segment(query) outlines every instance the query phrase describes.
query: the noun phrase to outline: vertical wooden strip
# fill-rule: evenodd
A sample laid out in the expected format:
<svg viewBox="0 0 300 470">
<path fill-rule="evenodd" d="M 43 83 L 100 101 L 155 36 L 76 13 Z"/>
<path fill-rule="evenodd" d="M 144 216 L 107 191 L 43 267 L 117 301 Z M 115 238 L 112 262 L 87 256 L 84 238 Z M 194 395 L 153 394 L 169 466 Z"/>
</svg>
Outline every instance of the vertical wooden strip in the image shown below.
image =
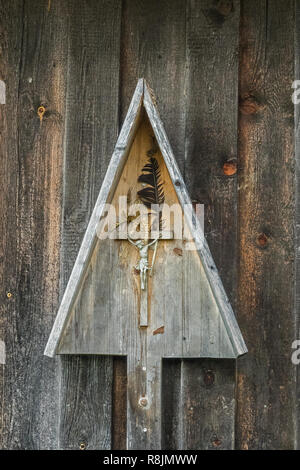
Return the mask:
<svg viewBox="0 0 300 470">
<path fill-rule="evenodd" d="M 296 257 L 295 284 L 295 302 L 296 324 L 295 340 L 300 340 L 300 258 L 300 103 L 295 105 L 294 111 L 295 121 L 295 199 L 296 212 L 295 219 L 295 249 Z M 295 0 L 295 74 L 294 76 L 295 80 L 300 80 L 300 4 L 299 0 Z M 300 368 L 298 364 L 297 371 L 296 419 L 296 438 L 295 447 L 298 451 L 300 448 Z M 299 93 L 297 93 L 297 98 L 299 98 Z M 299 91 L 299 86 L 297 88 Z"/>
<path fill-rule="evenodd" d="M 182 171 L 184 170 L 185 100 L 185 77 L 186 69 L 185 54 L 186 2 L 182 0 L 149 1 L 145 0 L 125 0 L 123 4 L 122 29 L 121 72 L 121 115 L 123 120 L 138 78 L 144 77 L 153 89 L 158 98 L 158 106 L 163 119 L 164 125 L 178 163 Z M 168 368 L 167 360 L 164 364 L 164 379 L 168 384 L 168 388 L 163 391 L 164 401 L 164 410 L 162 436 L 169 436 L 165 442 L 169 448 L 178 448 L 178 432 L 173 427 L 181 417 L 175 416 L 170 420 L 166 418 L 174 411 L 172 397 L 178 393 L 176 376 L 180 375 L 180 361 L 177 361 L 174 367 Z M 174 410 L 178 414 L 180 410 L 178 408 Z M 174 375 L 174 368 L 178 369 Z"/>
<path fill-rule="evenodd" d="M 48 2 L 0 2 L 0 34 L 1 38 L 0 77 L 6 84 L 6 104 L 1 104 L 0 112 L 1 192 L 1 276 L 2 295 L 0 322 L 0 338 L 6 345 L 6 362 L 0 382 L 1 402 L 0 406 L 1 448 L 15 449 L 57 448 L 58 399 L 58 386 L 56 378 L 56 363 L 43 356 L 43 351 L 54 317 L 58 302 L 59 256 L 62 152 L 65 93 L 65 59 L 66 41 L 63 21 L 64 7 L 57 1 L 49 12 L 47 8 Z M 39 116 L 37 111 L 39 106 L 43 107 Z"/>
<path fill-rule="evenodd" d="M 127 412 L 126 402 L 127 396 L 127 377 L 126 358 L 120 357 L 115 357 L 114 360 L 113 386 L 112 429 L 112 449 L 117 450 L 122 450 L 126 449 L 126 434 Z"/>
<path fill-rule="evenodd" d="M 183 171 L 184 151 L 184 113 L 185 53 L 185 0 L 154 0 L 150 2 L 146 0 L 124 0 L 122 23 L 121 77 L 121 99 L 122 119 L 124 119 L 133 92 L 138 78 L 145 78 L 158 97 L 158 106 L 164 122 L 165 128 L 179 165 Z"/>
<path fill-rule="evenodd" d="M 238 361 L 237 426 L 236 430 L 237 448 L 246 449 L 290 449 L 294 448 L 295 386 L 295 368 L 291 361 L 291 346 L 295 336 L 295 324 L 293 302 L 294 262 L 294 122 L 291 84 L 294 79 L 294 1 L 266 1 L 257 2 L 242 1 L 241 28 L 239 152 L 240 173 L 239 178 L 239 278 L 238 317 L 249 351 L 248 355 Z"/>
<path fill-rule="evenodd" d="M 13 394 L 12 384 L 15 378 L 12 368 L 14 360 L 12 353 L 15 341 L 14 331 L 16 322 L 16 296 L 7 297 L 11 294 L 15 294 L 17 283 L 16 279 L 17 261 L 15 255 L 11 258 L 5 257 L 6 253 L 16 253 L 17 241 L 17 221 L 15 215 L 17 207 L 17 196 L 16 192 L 18 177 L 18 113 L 15 112 L 19 89 L 23 15 L 22 5 L 18 1 L 10 2 L 9 8 L 4 0 L 0 2 L 0 35 L 2 39 L 2 47 L 0 59 L 0 78 L 5 85 L 5 105 L 2 98 L 0 106 L 0 138 L 1 174 L 0 211 L 1 243 L 0 248 L 1 252 L 0 278 L 2 287 L 1 291 L 0 338 L 5 356 L 1 359 L 0 370 L 0 446 L 4 450 L 13 446 L 13 436 L 9 431 L 9 427 L 12 417 L 17 415 L 17 407 L 13 405 Z M 15 447 L 20 447 L 24 437 L 19 433 L 15 441 Z M 16 54 L 9 54 L 15 46 Z"/>
<path fill-rule="evenodd" d="M 216 264 L 233 308 L 236 304 L 237 234 L 237 196 L 236 173 L 237 143 L 238 73 L 239 10 L 239 1 L 219 2 L 208 0 L 201 2 L 190 0 L 188 4 L 187 25 L 187 55 L 188 73 L 187 77 L 186 132 L 186 156 L 185 179 L 193 201 L 205 205 L 205 233 Z M 184 449 L 229 449 L 234 447 L 234 381 L 235 361 L 224 361 L 199 360 L 194 362 L 185 361 L 182 369 L 183 405 L 183 440 L 182 445 Z M 205 380 L 213 382 L 206 389 Z M 232 172 L 225 171 L 228 167 L 233 168 Z"/>
<path fill-rule="evenodd" d="M 181 401 L 181 393 L 179 393 L 181 388 L 181 367 L 182 361 L 179 359 L 174 359 L 170 360 L 163 360 L 162 375 L 162 391 L 163 389 L 162 398 L 162 449 L 177 450 L 182 446 L 180 444 L 182 440 L 182 413 L 180 412 L 182 404 Z"/>
<path fill-rule="evenodd" d="M 119 86 L 119 58 L 121 18 L 121 1 L 97 0 L 86 2 L 78 2 L 70 0 L 66 3 L 68 7 L 69 35 L 68 81 L 65 150 L 62 258 L 61 270 L 62 276 L 61 293 L 65 287 L 71 271 L 112 153 L 118 132 Z M 111 445 L 111 416 L 113 369 L 113 359 L 101 357 L 90 358 L 66 357 L 62 364 L 62 377 L 68 378 L 62 381 L 61 402 L 60 444 L 64 448 L 77 449 L 82 435 L 87 436 L 85 444 L 88 449 L 109 449 Z M 92 377 L 92 371 L 98 370 L 98 385 L 94 395 L 90 395 L 92 403 L 85 405 L 81 413 L 80 407 L 65 407 L 73 400 L 78 400 L 89 389 L 90 385 L 86 377 Z M 82 378 L 74 391 L 74 384 L 77 376 Z M 84 368 L 90 368 L 82 376 L 80 370 Z M 87 406 L 91 407 L 92 413 L 86 413 Z M 76 418 L 76 427 L 72 424 Z"/>
</svg>

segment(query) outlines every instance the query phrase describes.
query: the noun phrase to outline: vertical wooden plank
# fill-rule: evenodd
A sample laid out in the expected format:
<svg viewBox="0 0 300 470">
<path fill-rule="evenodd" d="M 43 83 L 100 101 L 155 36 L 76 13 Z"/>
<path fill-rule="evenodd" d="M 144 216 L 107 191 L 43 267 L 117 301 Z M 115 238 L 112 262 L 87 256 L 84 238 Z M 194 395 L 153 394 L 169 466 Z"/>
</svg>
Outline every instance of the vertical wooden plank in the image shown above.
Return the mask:
<svg viewBox="0 0 300 470">
<path fill-rule="evenodd" d="M 163 117 L 165 128 L 180 167 L 183 171 L 184 151 L 184 105 L 185 97 L 184 93 L 185 75 L 185 12 L 186 8 L 184 0 L 154 0 L 150 2 L 146 0 L 124 0 L 123 4 L 122 27 L 121 72 L 121 115 L 123 120 L 138 78 L 144 77 L 153 89 L 159 100 L 158 106 Z"/>
<path fill-rule="evenodd" d="M 126 449 L 126 435 L 127 413 L 126 401 L 127 397 L 127 375 L 126 358 L 120 357 L 114 357 L 113 389 L 112 421 L 112 449 L 117 450 L 122 450 Z"/>
<path fill-rule="evenodd" d="M 183 399 L 183 419 L 182 436 L 183 448 L 186 448 L 188 442 L 188 449 L 197 449 L 201 447 L 212 450 L 225 449 L 229 449 L 233 447 L 233 426 L 232 421 L 235 414 L 235 370 L 232 360 L 216 359 L 194 359 L 184 361 L 183 374 L 183 381 L 182 385 L 185 392 Z"/>
<path fill-rule="evenodd" d="M 237 425 L 236 429 L 237 449 L 290 449 L 294 448 L 295 390 L 295 368 L 291 361 L 291 345 L 295 335 L 295 324 L 293 302 L 294 262 L 294 122 L 291 86 L 294 79 L 294 1 L 275 1 L 242 2 L 241 27 L 239 153 L 240 164 L 239 187 L 239 277 L 238 318 L 250 353 L 238 361 Z"/>
<path fill-rule="evenodd" d="M 182 413 L 179 412 L 182 406 L 180 388 L 181 390 L 181 371 L 182 361 L 179 359 L 171 359 L 163 360 L 162 375 L 162 389 L 165 393 L 162 393 L 162 449 L 175 450 L 179 449 L 182 438 Z"/>
<path fill-rule="evenodd" d="M 183 173 L 184 167 L 185 105 L 185 82 L 186 64 L 185 60 L 186 4 L 185 0 L 166 0 L 162 2 L 158 0 L 149 1 L 145 0 L 124 0 L 123 5 L 122 28 L 121 71 L 121 115 L 123 120 L 138 78 L 144 77 L 156 93 L 160 112 L 163 117 L 164 125 L 178 163 Z M 164 397 L 164 404 L 171 407 L 165 409 L 166 416 L 171 415 L 173 407 L 172 396 L 178 393 L 177 387 L 178 383 L 175 379 L 180 373 L 180 361 L 177 361 L 173 368 L 169 368 L 166 361 L 164 365 L 164 379 L 169 384 L 165 392 L 170 398 Z M 178 448 L 178 441 L 179 435 L 173 424 L 179 420 L 179 416 L 170 420 L 163 416 L 162 420 L 163 424 L 162 436 L 168 435 L 166 445 L 170 448 Z M 174 375 L 174 367 L 178 369 Z"/>
<path fill-rule="evenodd" d="M 295 302 L 296 324 L 295 340 L 300 340 L 300 255 L 300 104 L 295 104 L 294 112 L 295 122 L 295 210 L 296 214 L 295 215 L 295 250 L 296 256 L 295 261 L 296 265 L 295 274 Z M 300 4 L 299 0 L 295 0 L 295 7 L 295 74 L 294 76 L 295 80 L 300 80 Z M 298 364 L 297 371 L 297 384 L 296 407 L 296 438 L 295 447 L 298 451 L 300 447 L 300 369 Z"/>
<path fill-rule="evenodd" d="M 67 91 L 64 185 L 62 252 L 61 272 L 62 276 L 61 293 L 65 288 L 109 162 L 118 133 L 120 33 L 121 25 L 121 1 L 95 0 L 84 2 L 69 0 L 67 4 L 69 16 L 68 93 Z M 85 437 L 85 447 L 91 449 L 109 449 L 111 445 L 111 420 L 113 365 L 113 358 L 95 357 L 88 360 L 83 357 L 66 357 L 62 364 L 62 374 L 60 438 L 61 448 L 77 449 L 83 434 Z M 99 368 L 96 392 L 90 395 L 92 403 L 85 405 L 80 414 L 80 408 L 66 407 L 68 403 L 78 399 L 90 390 L 89 377 Z M 74 386 L 77 376 L 81 378 L 75 391 Z M 92 412 L 87 414 L 86 410 L 90 405 Z M 83 373 L 79 372 L 85 368 L 91 369 Z M 72 424 L 76 414 L 76 427 Z"/>
<path fill-rule="evenodd" d="M 201 2 L 190 0 L 188 4 L 187 25 L 187 65 L 188 63 L 186 118 L 186 159 L 185 180 L 193 201 L 205 204 L 205 233 L 216 264 L 233 308 L 236 304 L 237 234 L 237 192 L 236 177 L 237 139 L 238 75 L 239 7 L 239 1 L 219 2 L 208 0 Z M 234 382 L 235 361 L 224 361 L 199 360 L 194 362 L 185 361 L 182 371 L 183 403 L 183 440 L 181 444 L 184 449 L 229 449 L 234 447 Z M 209 390 L 205 384 L 206 379 L 209 383 Z"/>
<path fill-rule="evenodd" d="M 98 356 L 78 356 L 74 355 L 71 360 L 66 356 L 62 356 L 61 365 L 62 374 L 61 377 L 61 386 L 63 390 L 68 390 L 68 394 L 63 398 L 61 409 L 61 423 L 68 423 L 67 432 L 61 433 L 60 446 L 64 449 L 75 449 L 86 450 L 104 448 L 110 449 L 111 443 L 111 420 L 112 406 L 110 397 L 112 392 L 111 358 L 102 358 L 100 364 Z"/>
<path fill-rule="evenodd" d="M 0 321 L 0 337 L 6 345 L 6 361 L 0 381 L 1 399 L 0 410 L 1 448 L 17 449 L 57 448 L 58 398 L 58 386 L 56 378 L 56 363 L 43 356 L 43 351 L 53 320 L 58 298 L 62 150 L 65 95 L 65 34 L 63 22 L 63 6 L 56 2 L 49 11 L 47 1 L 31 2 L 0 2 L 0 30 L 2 51 L 0 61 L 0 74 L 6 85 L 6 104 L 0 107 L 1 184 L 1 270 L 2 297 Z M 37 110 L 39 106 L 44 106 L 45 111 L 40 120 Z"/>
</svg>

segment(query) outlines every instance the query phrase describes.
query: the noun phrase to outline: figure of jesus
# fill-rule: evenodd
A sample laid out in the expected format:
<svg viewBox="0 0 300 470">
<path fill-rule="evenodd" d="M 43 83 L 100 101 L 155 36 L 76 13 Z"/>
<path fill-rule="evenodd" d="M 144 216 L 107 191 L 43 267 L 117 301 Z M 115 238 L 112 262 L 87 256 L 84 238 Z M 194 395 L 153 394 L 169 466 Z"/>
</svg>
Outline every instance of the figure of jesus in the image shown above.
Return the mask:
<svg viewBox="0 0 300 470">
<path fill-rule="evenodd" d="M 129 242 L 136 247 L 139 251 L 140 258 L 138 264 L 136 265 L 136 269 L 140 271 L 141 287 L 142 290 L 145 290 L 147 283 L 147 271 L 151 269 L 151 267 L 149 267 L 148 258 L 148 251 L 149 247 L 155 243 L 159 239 L 157 238 L 155 239 L 151 242 L 147 244 L 145 241 L 140 239 L 135 242 L 129 237 L 128 238 Z"/>
</svg>

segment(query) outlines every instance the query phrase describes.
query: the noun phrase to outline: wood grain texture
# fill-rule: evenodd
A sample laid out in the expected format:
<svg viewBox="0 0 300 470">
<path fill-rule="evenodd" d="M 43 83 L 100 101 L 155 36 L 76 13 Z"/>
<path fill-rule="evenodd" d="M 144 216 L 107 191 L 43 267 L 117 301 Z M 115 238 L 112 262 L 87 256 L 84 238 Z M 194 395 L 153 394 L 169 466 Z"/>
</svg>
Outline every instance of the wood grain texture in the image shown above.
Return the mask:
<svg viewBox="0 0 300 470">
<path fill-rule="evenodd" d="M 235 371 L 231 360 L 197 360 L 193 359 L 184 361 L 182 382 L 183 394 L 183 402 L 182 445 L 185 450 L 187 442 L 190 449 L 196 449 L 203 448 L 204 444 L 206 449 L 213 450 L 221 450 L 233 448 L 234 434 L 234 429 L 232 425 L 232 420 L 235 413 Z M 201 423 L 198 427 L 195 423 Z"/>
<path fill-rule="evenodd" d="M 146 0 L 123 0 L 122 30 L 121 67 L 121 115 L 123 119 L 136 82 L 139 77 L 144 77 L 149 83 L 153 89 L 158 91 L 158 104 L 160 111 L 164 117 L 165 126 L 179 166 L 184 176 L 185 107 L 186 41 L 186 0 L 166 0 L 162 1 L 156 0 L 150 2 Z M 168 394 L 173 395 L 172 388 L 173 371 L 165 363 L 164 372 L 169 380 Z M 165 403 L 172 407 L 165 412 L 169 416 L 173 409 L 172 402 L 166 398 Z M 169 436 L 174 432 L 174 440 L 177 430 L 173 427 L 167 431 Z M 179 368 L 176 375 L 180 374 L 180 360 L 175 367 Z M 162 418 L 166 427 L 171 422 L 166 419 Z M 175 416 L 171 423 L 179 421 Z M 177 396 L 177 391 L 173 394 Z"/>
<path fill-rule="evenodd" d="M 179 203 L 184 210 L 184 217 L 187 223 L 187 227 L 190 234 L 186 239 L 194 240 L 204 273 L 204 277 L 208 280 L 210 288 L 219 311 L 222 317 L 226 330 L 231 342 L 235 357 L 246 353 L 247 349 L 239 328 L 234 314 L 210 251 L 201 226 L 195 224 L 195 213 L 185 184 L 181 175 L 162 123 L 155 104 L 150 94 L 153 94 L 146 84 L 144 92 L 144 105 L 161 151 L 171 179 L 174 185 Z M 220 349 L 220 353 L 217 357 L 230 357 L 225 352 L 223 356 Z M 207 357 L 211 357 L 211 353 L 207 352 Z M 228 351 L 226 345 L 224 350 Z M 206 357 L 205 353 L 202 357 Z"/>
<path fill-rule="evenodd" d="M 236 447 L 243 449 L 293 449 L 295 440 L 295 368 L 291 361 L 291 345 L 295 337 L 295 325 L 293 295 L 294 271 L 294 122 L 291 86 L 294 78 L 294 1 L 276 1 L 242 2 L 241 27 L 239 151 L 239 255 L 238 318 L 249 348 L 249 354 L 238 361 L 238 377 Z"/>
<path fill-rule="evenodd" d="M 294 284 L 295 288 L 295 303 L 296 323 L 295 340 L 300 339 L 300 255 L 300 106 L 299 104 L 295 106 L 295 168 L 295 246 L 295 264 L 295 280 Z M 295 76 L 295 80 L 300 80 L 300 4 L 299 0 L 295 0 Z M 296 423 L 295 447 L 298 451 L 300 448 L 300 370 L 298 365 L 297 370 L 296 415 Z"/>
<path fill-rule="evenodd" d="M 206 215 L 205 225 L 208 242 L 233 307 L 237 293 L 236 132 L 237 102 L 237 37 L 239 2 L 242 6 L 240 80 L 240 155 L 238 164 L 240 201 L 238 320 L 251 354 L 239 360 L 237 401 L 236 448 L 299 448 L 299 367 L 296 393 L 296 372 L 290 361 L 292 340 L 299 338 L 299 259 L 293 279 L 294 247 L 298 258 L 299 233 L 299 210 L 296 206 L 296 237 L 292 238 L 294 207 L 292 80 L 299 79 L 299 1 L 148 0 L 98 1 L 0 0 L 0 79 L 6 83 L 6 105 L 0 104 L 0 154 L 1 160 L 0 225 L 0 279 L 2 287 L 0 314 L 0 340 L 6 345 L 6 365 L 0 364 L 0 447 L 5 449 L 58 448 L 58 403 L 56 362 L 41 355 L 58 306 L 61 168 L 63 131 L 66 123 L 63 243 L 65 247 L 61 264 L 61 295 L 68 278 L 108 163 L 114 143 L 138 78 L 144 75 L 158 95 L 158 103 L 173 150 L 193 201 L 205 203 Z M 232 448 L 234 440 L 233 414 L 234 366 L 209 360 L 183 361 L 174 359 L 163 361 L 162 448 Z M 82 442 L 87 448 L 113 447 L 124 449 L 126 444 L 126 358 L 114 359 L 114 377 L 109 358 L 62 358 L 61 447 L 77 449 Z M 299 111 L 296 107 L 296 181 L 299 186 Z M 41 122 L 36 113 L 39 104 L 45 105 L 46 111 Z M 296 34 L 296 72 L 293 68 L 294 30 Z M 64 100 L 66 78 L 69 87 L 67 108 Z M 296 288 L 295 306 L 298 319 L 294 317 L 293 284 Z M 109 413 L 114 417 L 111 436 Z M 122 35 L 119 28 L 122 2 Z M 119 49 L 120 33 L 122 50 L 120 59 Z"/>
<path fill-rule="evenodd" d="M 118 132 L 119 68 L 119 59 L 121 16 L 121 0 L 111 2 L 107 0 L 83 2 L 70 0 L 66 3 L 68 10 L 67 20 L 69 25 L 68 39 L 69 45 L 68 68 L 68 91 L 67 98 L 64 179 L 63 229 L 62 239 L 61 288 L 62 293 L 69 277 L 102 182 L 104 177 Z M 77 448 L 83 431 L 87 437 L 86 447 L 90 449 L 111 448 L 111 428 L 110 424 L 112 396 L 113 359 L 98 357 L 88 361 L 84 358 L 76 358 L 68 357 L 62 363 L 63 377 L 70 377 L 63 382 L 61 392 L 61 408 L 60 437 L 61 447 Z M 97 391 L 90 397 L 94 401 L 90 405 L 93 412 L 87 416 L 84 412 L 74 428 L 72 424 L 73 416 L 64 411 L 67 403 L 83 395 L 86 385 L 86 379 L 82 378 L 75 394 L 73 387 L 75 377 L 80 375 L 80 369 L 92 366 L 94 371 L 99 369 L 99 381 Z M 99 405 L 97 392 L 103 396 Z M 97 426 L 97 432 L 95 438 L 93 434 Z M 86 371 L 87 377 L 92 371 Z"/>
<path fill-rule="evenodd" d="M 210 281 L 204 261 L 206 255 L 210 268 L 213 262 L 202 248 L 199 255 L 195 243 L 190 251 L 181 239 L 182 231 L 176 239 L 176 227 L 167 225 L 166 229 L 174 233 L 174 239 L 160 240 L 158 244 L 157 257 L 152 278 L 148 276 L 149 296 L 148 327 L 140 328 L 140 308 L 141 298 L 140 278 L 135 269 L 138 259 L 137 249 L 127 240 L 99 239 L 87 263 L 82 281 L 76 279 L 76 296 L 58 346 L 56 350 L 57 354 L 127 355 L 127 381 L 128 393 L 127 420 L 127 449 L 159 449 L 161 445 L 161 370 L 163 357 L 236 357 L 234 333 L 225 321 L 223 299 L 217 297 L 214 290 L 219 283 Z M 119 204 L 120 197 L 131 197 L 130 204 L 135 203 L 140 185 L 137 178 L 148 159 L 147 152 L 153 138 L 153 129 L 146 115 L 139 125 L 111 202 L 116 209 L 119 222 L 125 219 L 120 211 Z M 162 139 L 163 131 L 157 115 L 153 117 L 155 133 L 160 138 L 158 148 L 162 148 L 164 155 L 158 150 L 155 155 L 161 176 L 165 203 L 170 207 L 179 202 L 172 180 L 180 185 L 180 197 L 186 193 L 184 182 L 175 167 L 174 158 L 170 152 L 166 138 Z M 167 223 L 163 207 L 162 219 Z M 141 406 L 141 400 L 148 402 Z M 145 90 L 145 101 L 148 96 Z M 114 179 L 110 183 L 115 186 Z"/>
<path fill-rule="evenodd" d="M 139 328 L 141 315 L 141 294 L 140 277 L 134 268 L 138 262 L 138 250 L 127 240 L 109 239 L 105 227 L 113 237 L 117 219 L 122 224 L 127 223 L 127 219 L 120 206 L 120 199 L 130 197 L 128 212 L 136 200 L 141 185 L 138 181 L 141 170 L 148 160 L 147 153 L 152 142 L 154 130 L 158 138 L 158 149 L 155 156 L 160 172 L 165 204 L 162 208 L 162 219 L 173 235 L 171 240 L 161 239 L 158 244 L 157 257 L 152 277 L 148 276 L 148 301 L 149 305 L 147 335 L 153 343 L 152 332 L 164 326 L 163 336 L 155 338 L 155 353 L 163 357 L 210 357 L 233 358 L 245 352 L 242 338 L 225 294 L 209 251 L 201 234 L 201 228 L 191 230 L 192 223 L 186 206 L 192 207 L 187 194 L 183 180 L 179 172 L 156 111 L 149 108 L 148 96 L 145 89 L 145 105 L 151 116 L 153 128 L 145 115 L 141 121 L 128 153 L 126 146 L 123 151 L 129 154 L 121 175 L 116 166 L 116 175 L 111 179 L 106 176 L 99 197 L 107 183 L 115 189 L 111 204 L 115 208 L 116 218 L 111 229 L 108 222 L 104 222 L 103 239 L 98 229 L 99 239 L 94 243 L 95 236 L 88 232 L 95 230 L 95 224 L 89 224 L 80 253 L 87 239 L 95 247 L 85 252 L 85 257 L 77 259 L 58 314 L 58 321 L 66 298 L 70 299 L 67 319 L 61 322 L 61 330 L 56 334 L 56 320 L 53 330 L 59 341 L 55 348 L 56 354 L 88 354 L 131 355 L 138 354 L 140 337 L 144 330 Z M 168 208 L 181 207 L 178 217 L 168 224 Z M 77 267 L 84 269 L 84 274 L 77 276 Z M 91 221 L 97 213 L 98 199 Z M 73 296 L 67 296 L 71 284 Z M 120 155 L 118 165 L 122 165 L 123 156 Z M 183 228 L 183 219 L 190 231 Z M 152 255 L 148 254 L 150 265 Z M 179 234 L 177 224 L 181 226 Z M 115 161 L 113 156 L 110 165 Z M 105 198 L 100 205 L 106 203 Z"/>
<path fill-rule="evenodd" d="M 222 165 L 227 159 L 236 158 L 237 125 L 236 121 L 238 70 L 238 41 L 239 7 L 238 2 L 234 2 L 233 9 L 222 8 L 223 2 L 218 2 L 222 12 L 218 12 L 217 2 L 192 2 L 190 9 L 186 14 L 186 2 L 150 2 L 139 2 L 126 2 L 123 19 L 126 49 L 122 57 L 122 102 L 128 102 L 128 97 L 124 83 L 128 76 L 136 77 L 143 75 L 154 89 L 159 91 L 158 104 L 165 121 L 165 126 L 178 163 L 182 171 L 189 189 L 192 189 L 192 198 L 196 201 L 205 203 L 209 212 L 205 226 L 213 218 L 212 224 L 207 231 L 210 245 L 231 300 L 235 282 L 234 263 L 229 258 L 234 255 L 236 247 L 236 234 L 232 237 L 232 223 L 235 219 L 234 210 L 236 198 L 232 198 L 232 187 L 236 187 L 235 178 L 223 178 Z M 172 377 L 178 377 L 179 372 L 168 374 L 167 365 L 163 372 L 169 376 L 169 396 L 180 394 L 179 381 L 172 385 Z M 217 177 L 212 181 L 207 179 L 211 167 L 216 169 Z M 216 233 L 215 225 L 219 222 L 226 227 L 224 243 L 221 227 Z M 177 430 L 173 426 L 174 442 L 168 441 L 168 446 L 177 446 Z M 212 88 L 211 101 L 207 99 L 207 91 L 204 87 L 205 82 Z M 220 188 L 217 199 L 213 193 L 216 183 Z M 191 133 L 190 146 L 181 146 L 185 141 L 185 135 L 188 140 Z M 199 122 L 202 117 L 203 123 L 203 133 L 199 133 Z M 229 121 L 230 132 L 224 130 L 224 123 Z M 160 50 L 164 51 L 165 43 L 168 47 L 168 54 L 161 54 Z M 192 109 L 190 116 L 186 118 L 188 108 Z M 172 75 L 172 88 L 167 86 Z M 224 72 L 216 74 L 216 66 Z M 180 422 L 181 418 L 177 417 L 172 422 Z M 216 118 L 219 126 L 214 130 Z M 216 145 L 220 148 L 216 157 Z M 170 400 L 164 401 L 172 406 Z M 216 138 L 210 137 L 211 131 Z M 161 57 L 165 60 L 161 66 Z M 201 160 L 198 155 L 201 148 Z M 200 195 L 195 191 L 199 187 Z M 169 115 L 167 109 L 173 110 Z M 184 162 L 187 158 L 186 170 Z M 166 415 L 171 414 L 166 409 Z M 159 27 L 163 22 L 164 28 Z M 171 435 L 170 427 L 167 432 Z M 186 59 L 186 45 L 188 50 Z M 200 184 L 196 183 L 200 177 Z"/>
<path fill-rule="evenodd" d="M 167 359 L 163 361 L 162 374 L 162 388 L 164 392 L 162 395 L 162 449 L 177 450 L 182 448 L 182 421 L 183 417 L 180 411 L 182 406 L 182 394 L 178 392 L 181 390 L 181 377 L 183 360 L 179 359 Z"/>
<path fill-rule="evenodd" d="M 69 313 L 77 296 L 77 290 L 83 281 L 91 257 L 98 242 L 98 230 L 101 234 L 102 225 L 100 220 L 105 213 L 105 204 L 111 202 L 122 171 L 127 158 L 131 143 L 135 133 L 135 129 L 139 121 L 140 111 L 143 93 L 143 80 L 141 79 L 138 83 L 126 118 L 121 130 L 102 185 L 92 213 L 75 262 L 71 273 L 50 335 L 45 350 L 45 355 L 52 357 L 55 355 L 61 336 L 67 322 Z"/>
<path fill-rule="evenodd" d="M 112 393 L 112 366 L 110 357 L 102 358 L 100 362 L 98 356 L 73 356 L 71 361 L 67 356 L 63 356 L 61 362 L 61 388 L 67 392 L 61 404 L 61 423 L 68 423 L 68 426 L 60 427 L 60 447 L 67 450 L 74 450 L 109 449 L 111 446 L 111 425 L 112 403 L 110 398 Z"/>
<path fill-rule="evenodd" d="M 126 358 L 120 356 L 114 358 L 113 369 L 113 393 L 112 416 L 112 449 L 117 450 L 122 450 L 126 449 L 126 436 L 127 414 L 127 369 Z"/>
<path fill-rule="evenodd" d="M 63 6 L 56 2 L 49 13 L 46 2 L 13 1 L 0 3 L 0 27 L 1 45 L 0 74 L 7 86 L 6 104 L 0 107 L 1 188 L 1 282 L 2 290 L 0 339 L 6 344 L 6 364 L 1 366 L 0 447 L 6 449 L 36 449 L 57 447 L 58 400 L 58 388 L 55 361 L 49 361 L 42 353 L 58 302 L 61 174 L 64 112 L 66 41 L 63 19 Z M 36 111 L 41 104 L 46 109 L 41 121 Z"/>
<path fill-rule="evenodd" d="M 144 0 L 124 0 L 123 4 L 122 27 L 121 70 L 121 116 L 123 120 L 137 81 L 140 77 L 145 78 L 157 95 L 159 109 L 164 118 L 165 127 L 175 153 L 180 169 L 184 170 L 184 140 L 185 122 L 184 118 L 185 86 L 185 19 L 186 9 L 184 0 L 156 0 L 152 1 Z"/>
<path fill-rule="evenodd" d="M 192 201 L 205 204 L 205 234 L 226 291 L 234 309 L 236 304 L 237 236 L 237 196 L 236 177 L 223 174 L 223 164 L 229 161 L 237 161 L 237 116 L 238 90 L 239 1 L 221 2 L 209 1 L 199 2 L 191 0 L 188 4 L 187 23 L 187 61 L 188 67 L 187 84 L 185 152 L 186 156 L 185 179 Z M 218 400 L 215 406 L 209 406 L 205 413 L 205 421 L 200 420 L 204 405 L 201 400 L 205 397 L 199 392 L 199 400 L 194 399 L 194 390 L 198 390 L 205 361 L 194 363 L 192 375 L 188 364 L 182 369 L 182 380 L 185 385 L 183 393 L 183 406 L 186 411 L 190 401 L 194 402 L 193 411 L 189 416 L 189 420 L 183 420 L 183 448 L 194 448 L 206 449 L 212 447 L 212 434 L 205 432 L 206 423 L 215 422 L 214 432 L 218 441 L 222 442 L 221 448 L 234 448 L 234 373 L 235 363 L 231 363 L 232 370 L 229 374 L 228 367 L 223 371 L 223 362 L 213 362 L 212 373 L 222 381 L 222 374 L 232 385 L 226 387 L 223 395 L 224 403 L 231 403 L 229 411 L 224 407 L 222 400 Z M 207 370 L 211 366 L 208 360 Z"/>
</svg>

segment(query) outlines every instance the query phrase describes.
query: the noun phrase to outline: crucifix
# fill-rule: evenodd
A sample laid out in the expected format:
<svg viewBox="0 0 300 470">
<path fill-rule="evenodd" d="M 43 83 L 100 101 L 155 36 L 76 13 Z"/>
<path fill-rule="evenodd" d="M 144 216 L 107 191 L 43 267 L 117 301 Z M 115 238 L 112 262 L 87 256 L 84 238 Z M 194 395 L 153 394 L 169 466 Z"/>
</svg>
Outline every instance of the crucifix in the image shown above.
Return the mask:
<svg viewBox="0 0 300 470">
<path fill-rule="evenodd" d="M 161 413 L 162 401 L 162 358 L 235 358 L 246 353 L 247 349 L 202 230 L 194 226 L 195 215 L 186 187 L 153 100 L 153 94 L 144 79 L 140 79 L 120 134 L 57 315 L 44 354 L 51 357 L 58 354 L 127 356 L 127 449 L 161 449 L 162 433 Z M 149 209 L 154 200 L 160 208 L 163 203 L 178 204 L 184 211 L 184 216 L 195 248 L 192 252 L 186 249 L 185 240 L 175 238 L 175 225 L 171 226 L 174 233 L 165 233 L 160 222 L 157 234 L 133 236 L 131 232 L 120 242 L 114 239 L 98 239 L 97 227 L 104 214 L 104 206 L 108 203 L 115 207 L 117 198 L 128 193 L 131 187 L 137 187 L 137 182 L 143 186 L 137 193 L 142 204 Z M 155 155 L 147 153 L 150 134 L 154 134 L 157 144 Z M 126 249 L 130 242 L 138 252 L 139 257 L 137 265 L 134 251 Z M 134 265 L 138 271 L 140 287 L 133 271 Z M 158 222 L 164 221 L 157 210 Z M 152 259 L 147 258 L 152 250 L 154 248 Z"/>
<path fill-rule="evenodd" d="M 172 232 L 163 232 L 156 238 L 148 243 L 148 239 L 139 239 L 136 241 L 132 240 L 128 233 L 128 241 L 139 250 L 139 258 L 138 262 L 134 268 L 140 273 L 140 307 L 139 322 L 139 326 L 144 327 L 148 327 L 148 270 L 150 276 L 152 276 L 157 250 L 157 245 L 159 240 L 169 240 L 172 236 Z M 148 253 L 149 248 L 154 246 L 154 252 L 151 263 L 151 266 L 149 266 Z"/>
<path fill-rule="evenodd" d="M 135 242 L 128 236 L 129 242 L 136 247 L 139 251 L 139 260 L 135 268 L 136 270 L 140 272 L 140 286 L 141 290 L 140 307 L 140 316 L 139 325 L 143 327 L 148 326 L 148 280 L 147 276 L 149 270 L 152 271 L 153 265 L 149 268 L 148 255 L 148 250 L 152 245 L 158 241 L 158 238 L 148 243 L 144 240 L 138 240 Z"/>
</svg>

